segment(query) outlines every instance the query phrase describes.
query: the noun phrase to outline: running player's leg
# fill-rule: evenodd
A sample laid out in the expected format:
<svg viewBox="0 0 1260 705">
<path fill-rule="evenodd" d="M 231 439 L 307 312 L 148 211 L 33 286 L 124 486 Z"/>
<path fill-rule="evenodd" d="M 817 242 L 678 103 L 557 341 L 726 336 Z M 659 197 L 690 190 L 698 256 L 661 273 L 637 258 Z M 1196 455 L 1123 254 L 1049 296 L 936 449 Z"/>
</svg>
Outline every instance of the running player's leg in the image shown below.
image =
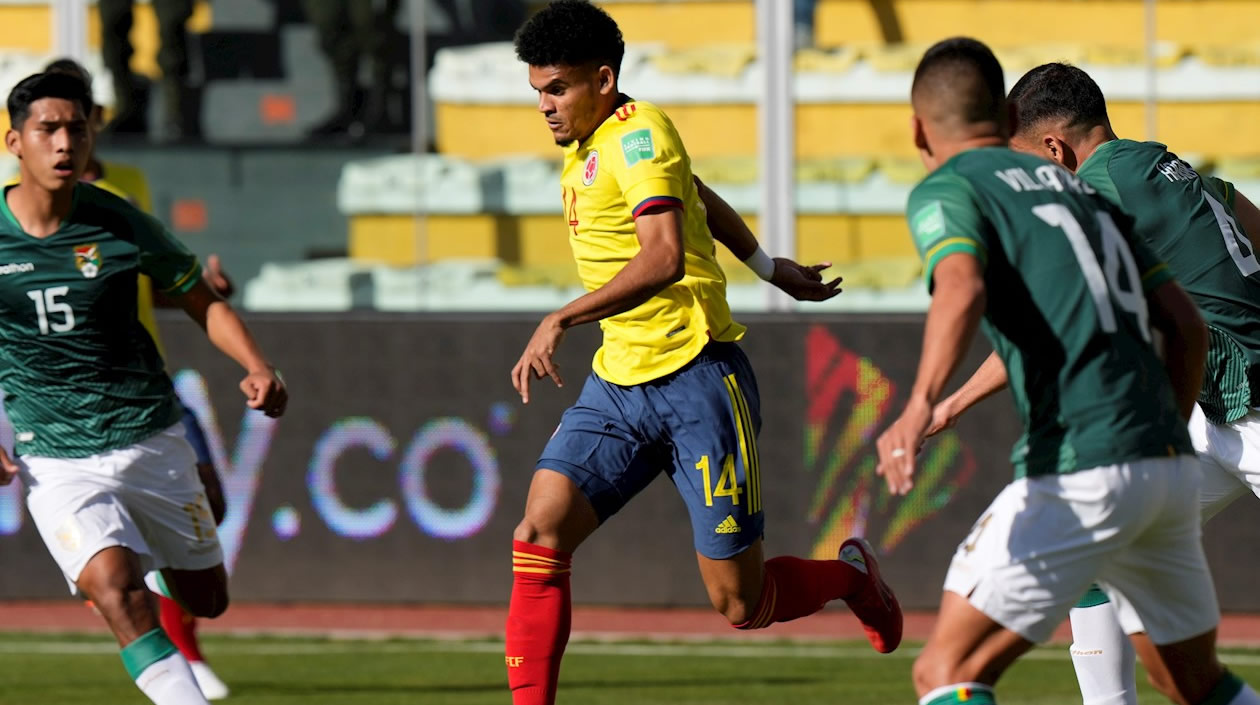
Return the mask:
<svg viewBox="0 0 1260 705">
<path fill-rule="evenodd" d="M 184 657 L 188 660 L 199 685 L 207 698 L 213 700 L 224 698 L 230 694 L 230 689 L 206 662 L 197 635 L 197 618 L 172 599 L 159 595 L 159 613 L 162 628 Z M 204 488 L 206 499 L 216 525 L 221 525 L 226 513 L 226 507 L 220 479 L 214 465 L 208 442 L 195 414 L 185 405 L 182 421 L 187 439 L 196 454 L 197 474 Z"/>
<path fill-rule="evenodd" d="M 883 653 L 895 649 L 901 637 L 901 614 L 894 597 L 880 579 L 873 554 L 863 541 L 847 541 L 838 560 L 808 560 L 786 555 L 764 561 L 761 544 L 764 521 L 757 440 L 760 423 L 758 390 L 751 368 L 739 347 L 732 343 L 711 343 L 694 362 L 647 391 L 674 451 L 672 478 L 689 510 L 701 576 L 714 606 L 736 628 L 753 629 L 814 614 L 830 601 L 845 598 L 862 621 L 875 648 Z"/>
<path fill-rule="evenodd" d="M 1175 702 L 1191 705 L 1206 702 L 1240 705 L 1260 704 L 1255 692 L 1222 667 L 1215 652 L 1215 631 L 1220 618 L 1215 591 L 1201 543 L 1198 488 L 1201 480 L 1197 458 L 1183 457 L 1153 460 L 1149 459 L 1130 464 L 1133 486 L 1152 488 L 1163 496 L 1151 495 L 1151 504 L 1159 510 L 1142 533 L 1126 549 L 1113 555 L 1100 571 L 1099 580 L 1116 606 L 1122 628 L 1129 634 L 1145 632 L 1158 653 L 1173 689 L 1164 693 Z M 1140 655 L 1147 656 L 1145 640 L 1134 641 Z"/>
<path fill-rule="evenodd" d="M 635 427 L 636 419 L 626 417 L 639 407 L 637 388 L 612 385 L 591 374 L 576 404 L 568 410 L 537 464 L 523 518 L 513 535 L 513 585 L 506 628 L 505 647 L 509 684 L 515 705 L 551 705 L 555 700 L 561 659 L 569 636 L 571 612 L 570 570 L 572 554 L 583 541 L 658 474 L 667 460 Z"/>
<path fill-rule="evenodd" d="M 937 620 L 930 638 L 913 666 L 912 677 L 921 705 L 953 705 L 957 703 L 992 705 L 997 702 L 992 688 L 1002 673 L 1020 656 L 1033 646 L 1033 642 L 999 624 L 969 602 L 967 597 L 947 590 L 943 594 Z"/>
<path fill-rule="evenodd" d="M 115 465 L 114 459 L 62 459 L 27 457 L 20 460 L 30 514 L 55 561 L 74 590 L 93 601 L 120 643 L 124 666 L 139 688 L 157 705 L 180 705 L 206 703 L 187 664 L 159 627 L 155 604 L 144 584 L 144 567 L 152 562 L 151 550 L 128 508 L 121 499 L 122 490 L 107 469 Z"/>
<path fill-rule="evenodd" d="M 1135 671 L 1136 655 L 1133 645 L 1120 626 L 1114 605 L 1106 597 L 1096 585 L 1069 613 L 1073 640 L 1069 650 L 1082 695 L 1084 705 L 1136 705 L 1137 699 Z"/>
<path fill-rule="evenodd" d="M 1204 523 L 1226 508 L 1234 501 L 1250 492 L 1260 496 L 1260 413 L 1254 412 L 1231 424 L 1213 424 L 1206 417 L 1197 404 L 1188 426 L 1192 443 L 1202 462 L 1203 479 L 1200 492 L 1202 518 Z"/>
<path fill-rule="evenodd" d="M 127 493 L 125 498 L 161 569 L 160 574 L 150 581 L 158 593 L 176 601 L 194 616 L 212 618 L 223 614 L 229 603 L 228 582 L 214 517 L 197 470 L 197 458 L 182 422 L 126 450 L 131 461 L 125 472 Z"/>
<path fill-rule="evenodd" d="M 1031 645 L 1046 640 L 1088 588 L 1109 556 L 1125 548 L 1142 530 L 1148 499 L 1140 486 L 1136 492 L 1126 484 L 1126 466 L 1111 466 L 1062 475 L 1022 478 L 1008 485 L 991 504 L 956 551 L 946 578 L 940 618 L 934 632 L 914 666 L 914 680 L 922 703 L 993 702 L 992 687 L 1003 671 Z"/>
</svg>

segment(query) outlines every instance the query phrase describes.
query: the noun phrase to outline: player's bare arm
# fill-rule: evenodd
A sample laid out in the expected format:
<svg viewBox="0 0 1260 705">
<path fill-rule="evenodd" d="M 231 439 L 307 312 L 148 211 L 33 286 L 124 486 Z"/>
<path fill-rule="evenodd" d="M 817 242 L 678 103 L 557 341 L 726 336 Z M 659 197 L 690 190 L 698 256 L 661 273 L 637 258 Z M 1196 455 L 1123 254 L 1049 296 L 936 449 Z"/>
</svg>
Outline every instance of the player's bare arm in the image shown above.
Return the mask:
<svg viewBox="0 0 1260 705">
<path fill-rule="evenodd" d="M 1208 336 L 1206 327 L 1193 300 L 1175 281 L 1169 281 L 1148 294 L 1151 324 L 1163 334 L 1165 345 L 1164 364 L 1173 387 L 1178 408 L 1183 417 L 1189 421 L 1201 387 L 1208 346 Z"/>
<path fill-rule="evenodd" d="M 1235 191 L 1232 208 L 1235 218 L 1249 236 L 1254 237 L 1260 234 L 1260 209 L 1241 192 Z"/>
<path fill-rule="evenodd" d="M 926 433 L 926 437 L 930 437 L 955 425 L 960 416 L 973 406 L 1006 387 L 1008 383 L 1006 370 L 999 356 L 995 352 L 990 354 L 973 375 L 956 391 L 944 400 L 936 404 L 933 410 L 931 423 Z"/>
<path fill-rule="evenodd" d="M 188 315 L 203 328 L 214 345 L 244 368 L 248 373 L 239 386 L 251 408 L 258 409 L 274 418 L 283 414 L 287 404 L 287 390 L 277 371 L 264 357 L 246 326 L 232 307 L 212 290 L 204 280 L 200 280 L 186 293 L 174 299 Z"/>
<path fill-rule="evenodd" d="M 943 257 L 933 272 L 934 290 L 926 320 L 921 361 L 907 406 L 899 418 L 879 438 L 877 444 L 879 459 L 877 472 L 884 476 L 891 493 L 904 496 L 912 489 L 915 453 L 922 441 L 932 419 L 932 411 L 950 377 L 965 354 L 985 310 L 986 292 L 979 260 L 970 254 L 958 253 Z"/>
<path fill-rule="evenodd" d="M 549 376 L 559 387 L 564 385 L 553 356 L 568 328 L 597 321 L 635 308 L 682 278 L 685 272 L 682 233 L 682 212 L 677 208 L 670 207 L 645 211 L 635 222 L 640 251 L 607 284 L 575 300 L 544 318 L 533 335 L 511 373 L 513 384 L 525 404 L 529 402 L 529 387 L 531 376 L 538 379 Z"/>
<path fill-rule="evenodd" d="M 843 281 L 840 276 L 824 283 L 822 273 L 832 265 L 829 261 L 806 267 L 788 258 L 773 258 L 771 267 L 766 267 L 766 272 L 758 271 L 759 264 L 751 260 L 760 252 L 758 241 L 743 219 L 728 203 L 695 176 L 694 180 L 700 197 L 705 206 L 707 224 L 715 239 L 726 247 L 736 257 L 747 264 L 760 276 L 798 301 L 824 301 L 842 293 L 839 284 Z"/>
</svg>

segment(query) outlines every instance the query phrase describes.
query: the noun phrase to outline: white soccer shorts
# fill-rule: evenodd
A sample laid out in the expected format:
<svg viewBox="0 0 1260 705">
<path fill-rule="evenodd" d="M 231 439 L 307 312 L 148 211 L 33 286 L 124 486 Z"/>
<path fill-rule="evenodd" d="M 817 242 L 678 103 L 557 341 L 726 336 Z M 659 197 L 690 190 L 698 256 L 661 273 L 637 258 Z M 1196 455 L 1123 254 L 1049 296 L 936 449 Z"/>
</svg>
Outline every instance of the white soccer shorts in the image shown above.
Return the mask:
<svg viewBox="0 0 1260 705">
<path fill-rule="evenodd" d="M 1207 521 L 1240 497 L 1250 492 L 1260 497 L 1260 412 L 1254 411 L 1232 424 L 1218 425 L 1210 423 L 1196 403 L 1188 428 L 1193 445 L 1203 463 L 1203 482 L 1201 488 L 1202 520 Z"/>
<path fill-rule="evenodd" d="M 181 570 L 203 570 L 224 562 L 213 519 L 196 468 L 196 454 L 186 439 L 182 422 L 129 447 L 80 458 L 56 458 L 27 455 L 18 459 L 29 512 L 45 543 L 75 593 L 75 583 L 88 561 L 103 549 L 121 545 L 139 554 L 145 572 L 168 567 Z"/>
<path fill-rule="evenodd" d="M 987 509 L 955 553 L 943 589 L 966 597 L 973 606 L 1006 628 L 1035 643 L 1046 641 L 1095 579 L 1116 605 L 1125 633 L 1147 632 L 1156 644 L 1174 643 L 1205 633 L 1219 624 L 1219 609 L 1201 542 L 1198 487 L 1201 475 L 1198 460 L 1192 456 L 1147 459 L 1068 474 L 1019 479 L 1006 487 Z"/>
</svg>

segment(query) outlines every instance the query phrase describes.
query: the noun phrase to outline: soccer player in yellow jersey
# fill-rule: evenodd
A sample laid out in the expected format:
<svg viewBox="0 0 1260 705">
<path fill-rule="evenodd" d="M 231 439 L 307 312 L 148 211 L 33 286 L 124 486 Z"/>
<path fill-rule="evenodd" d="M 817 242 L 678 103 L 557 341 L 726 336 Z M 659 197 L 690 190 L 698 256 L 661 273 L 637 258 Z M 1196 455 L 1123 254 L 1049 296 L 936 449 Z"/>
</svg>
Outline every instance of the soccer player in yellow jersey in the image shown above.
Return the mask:
<svg viewBox="0 0 1260 705">
<path fill-rule="evenodd" d="M 844 599 L 861 621 L 875 650 L 889 652 L 900 642 L 902 619 L 894 594 L 882 580 L 871 548 L 859 538 L 845 541 L 836 560 L 806 560 L 788 556 L 764 560 L 762 552 L 763 515 L 756 438 L 760 424 L 758 391 L 751 367 L 736 342 L 746 330 L 732 319 L 726 299 L 726 277 L 716 261 L 715 237 L 762 276 L 798 299 L 821 300 L 835 296 L 839 280 L 823 283 L 820 271 L 827 266 L 803 267 L 787 259 L 770 260 L 731 208 L 694 178 L 686 150 L 669 118 L 656 106 L 621 95 L 616 82 L 625 45 L 613 19 L 585 1 L 558 0 L 538 12 L 517 33 L 516 50 L 539 97 L 539 109 L 566 157 L 562 181 L 568 236 L 587 293 L 543 319 L 512 372 L 513 384 L 527 403 L 531 378 L 562 381 L 552 357 L 568 327 L 599 321 L 605 337 L 578 402 L 566 412 L 536 466 L 523 518 L 513 534 L 514 581 L 506 629 L 506 661 L 515 705 L 547 705 L 554 702 L 561 657 L 569 635 L 571 554 L 599 526 L 664 470 L 688 505 L 701 576 L 713 605 L 737 628 L 752 629 L 813 614 L 831 600 Z"/>
<path fill-rule="evenodd" d="M 223 699 L 230 694 L 229 688 L 209 666 L 201 650 L 196 631 L 197 619 L 175 601 L 159 593 L 159 615 L 162 628 L 187 661 L 201 691 L 208 700 Z M 81 180 L 127 200 L 145 213 L 152 213 L 152 203 L 147 179 L 141 170 L 133 166 L 102 161 L 92 154 Z M 211 456 L 204 432 L 194 414 L 185 406 L 183 419 L 188 441 L 196 452 L 198 475 L 205 489 L 205 494 L 216 523 L 221 523 L 226 513 L 226 506 L 220 479 Z M 149 334 L 163 359 L 166 355 L 157 329 L 153 286 L 148 276 L 142 274 L 138 276 L 137 317 Z M 209 287 L 225 298 L 231 295 L 231 283 L 223 272 L 216 256 L 210 256 L 202 272 Z M 44 68 L 46 72 L 64 73 L 80 79 L 91 90 L 93 77 L 83 66 L 71 59 L 57 59 Z M 91 129 L 98 131 L 104 123 L 102 107 L 95 104 L 89 123 Z"/>
</svg>

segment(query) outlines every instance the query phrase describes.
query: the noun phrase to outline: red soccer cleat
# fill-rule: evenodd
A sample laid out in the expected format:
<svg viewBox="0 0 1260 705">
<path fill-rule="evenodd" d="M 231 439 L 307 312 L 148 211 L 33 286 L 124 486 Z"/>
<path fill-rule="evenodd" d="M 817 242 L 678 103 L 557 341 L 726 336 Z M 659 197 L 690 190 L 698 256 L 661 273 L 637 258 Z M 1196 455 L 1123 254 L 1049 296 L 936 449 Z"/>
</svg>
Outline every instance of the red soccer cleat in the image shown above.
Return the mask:
<svg viewBox="0 0 1260 705">
<path fill-rule="evenodd" d="M 889 653 L 895 650 L 901 642 L 903 630 L 903 615 L 897 599 L 891 588 L 881 579 L 878 565 L 873 549 L 863 538 L 850 538 L 841 545 L 837 559 L 849 564 L 866 574 L 868 580 L 859 592 L 844 600 L 862 624 L 868 640 L 878 653 Z"/>
</svg>

